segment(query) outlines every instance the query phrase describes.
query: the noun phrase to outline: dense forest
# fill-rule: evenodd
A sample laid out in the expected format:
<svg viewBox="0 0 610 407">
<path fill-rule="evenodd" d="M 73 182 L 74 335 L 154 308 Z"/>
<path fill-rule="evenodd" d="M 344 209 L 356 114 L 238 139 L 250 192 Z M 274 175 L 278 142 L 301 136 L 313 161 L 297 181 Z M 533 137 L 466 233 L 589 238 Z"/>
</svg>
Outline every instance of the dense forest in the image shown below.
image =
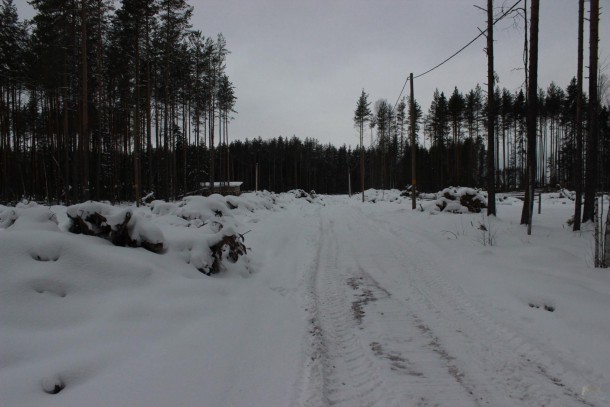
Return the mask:
<svg viewBox="0 0 610 407">
<path fill-rule="evenodd" d="M 191 28 L 192 7 L 183 0 L 123 0 L 116 10 L 111 0 L 30 0 L 37 14 L 31 21 L 21 21 L 12 0 L 3 0 L 0 9 L 0 201 L 9 202 L 23 198 L 67 203 L 88 199 L 119 201 L 136 200 L 151 193 L 158 198 L 173 199 L 201 189 L 202 181 L 244 181 L 244 190 L 254 190 L 257 172 L 259 189 L 278 191 L 299 188 L 332 194 L 360 189 L 360 148 L 319 144 L 315 134 L 261 139 L 229 140 L 229 125 L 235 114 L 236 90 L 226 73 L 227 43 L 221 34 L 210 38 Z M 435 191 L 449 185 L 486 187 L 487 133 L 488 117 L 493 117 L 496 191 L 523 189 L 526 164 L 526 91 L 496 88 L 492 112 L 488 111 L 486 92 L 478 86 L 470 90 L 435 91 L 426 113 L 415 100 L 415 109 L 408 109 L 409 102 L 402 98 L 395 107 L 384 98 L 373 103 L 364 131 L 365 188 L 406 188 L 411 180 L 411 148 L 416 148 L 418 190 Z M 577 151 L 586 151 L 587 116 L 581 124 L 585 146 L 577 150 L 577 83 L 576 78 L 564 87 L 554 84 L 538 90 L 536 186 L 574 188 L 577 178 Z M 597 190 L 609 188 L 610 117 L 607 104 L 607 83 L 600 81 L 599 133 Z M 408 133 L 413 125 L 417 144 L 410 143 Z"/>
<path fill-rule="evenodd" d="M 0 11 L 0 72 L 1 194 L 4 201 L 22 198 L 71 202 L 85 199 L 136 200 L 152 190 L 158 197 L 171 198 L 185 192 L 189 188 L 187 180 L 203 181 L 215 177 L 213 168 L 202 162 L 224 161 L 215 151 L 214 145 L 227 145 L 228 125 L 235 101 L 234 87 L 225 72 L 226 57 L 229 52 L 223 35 L 211 38 L 191 29 L 190 19 L 193 9 L 185 0 L 124 0 L 116 10 L 112 0 L 31 0 L 37 15 L 29 22 L 20 22 L 13 0 L 2 0 Z M 223 177 L 223 166 L 219 166 L 218 177 Z"/>
</svg>

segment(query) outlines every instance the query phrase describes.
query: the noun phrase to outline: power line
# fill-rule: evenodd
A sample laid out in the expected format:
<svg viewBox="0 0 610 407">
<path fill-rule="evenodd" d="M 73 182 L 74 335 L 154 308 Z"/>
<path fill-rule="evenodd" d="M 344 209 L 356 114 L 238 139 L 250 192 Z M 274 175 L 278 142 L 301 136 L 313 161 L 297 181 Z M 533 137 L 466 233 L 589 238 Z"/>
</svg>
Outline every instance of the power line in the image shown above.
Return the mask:
<svg viewBox="0 0 610 407">
<path fill-rule="evenodd" d="M 481 37 L 487 33 L 487 29 L 481 31 L 478 35 L 465 45 L 453 54 L 440 63 L 424 72 L 413 77 L 413 80 L 424 76 L 440 67 L 452 59 L 463 51 Z M 515 8 L 522 0 L 516 0 L 518 1 L 492 23 L 494 25 L 500 21 L 514 10 Z M 392 110 L 393 111 L 401 97 L 404 91 L 409 80 L 409 76 L 407 76 L 399 96 Z"/>
</svg>

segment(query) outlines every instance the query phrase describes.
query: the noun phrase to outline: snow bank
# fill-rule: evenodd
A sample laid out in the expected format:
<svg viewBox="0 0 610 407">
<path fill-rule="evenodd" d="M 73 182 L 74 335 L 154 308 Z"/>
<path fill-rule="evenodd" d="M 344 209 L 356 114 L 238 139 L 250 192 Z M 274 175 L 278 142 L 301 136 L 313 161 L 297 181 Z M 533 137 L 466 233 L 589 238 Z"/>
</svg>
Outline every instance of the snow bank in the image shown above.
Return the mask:
<svg viewBox="0 0 610 407">
<path fill-rule="evenodd" d="M 309 203 L 318 204 L 324 205 L 323 198 L 319 195 L 313 190 L 308 193 L 301 189 L 295 189 L 287 192 L 286 195 L 292 195 L 298 199 L 303 199 Z"/>
<path fill-rule="evenodd" d="M 486 199 L 479 191 L 472 188 L 458 187 L 448 187 L 438 193 L 439 198 L 435 202 L 434 206 L 431 208 L 431 212 L 439 212 L 441 211 L 451 213 L 469 213 L 467 212 L 480 213 L 482 208 L 486 208 Z"/>
<path fill-rule="evenodd" d="M 389 202 L 396 203 L 400 204 L 411 200 L 410 196 L 404 195 L 404 191 L 401 191 L 397 189 L 384 190 L 372 189 L 372 188 L 364 191 L 364 201 L 372 203 L 381 202 Z M 352 195 L 352 199 L 357 200 L 362 200 L 362 193 L 357 193 Z"/>
<path fill-rule="evenodd" d="M 131 208 L 116 208 L 111 205 L 99 202 L 90 201 L 85 203 L 75 205 L 68 207 L 66 212 L 70 222 L 68 228 L 71 233 L 90 235 L 101 237 L 111 241 L 114 245 L 123 246 L 142 247 L 156 253 L 163 252 L 165 244 L 162 231 L 157 227 L 149 222 L 147 218 L 139 214 L 135 214 Z"/>
<path fill-rule="evenodd" d="M 0 206 L 0 228 L 5 229 L 10 228 L 13 230 L 45 230 L 54 231 L 59 230 L 57 218 L 53 212 L 52 213 L 48 207 L 38 206 L 35 202 L 27 205 L 19 204 L 14 208 L 4 206 Z"/>
</svg>

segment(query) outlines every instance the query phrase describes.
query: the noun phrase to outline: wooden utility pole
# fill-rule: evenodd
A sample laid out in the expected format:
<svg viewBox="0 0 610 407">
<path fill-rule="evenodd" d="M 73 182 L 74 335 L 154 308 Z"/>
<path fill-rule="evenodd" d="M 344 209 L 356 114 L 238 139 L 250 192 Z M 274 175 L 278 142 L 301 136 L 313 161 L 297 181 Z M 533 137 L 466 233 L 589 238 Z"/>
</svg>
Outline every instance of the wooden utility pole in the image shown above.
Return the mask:
<svg viewBox="0 0 610 407">
<path fill-rule="evenodd" d="M 578 25 L 578 51 L 577 74 L 576 126 L 576 155 L 575 178 L 575 208 L 573 221 L 573 231 L 580 231 L 581 222 L 582 188 L 583 184 L 582 175 L 583 158 L 582 121 L 583 73 L 583 42 L 584 20 L 584 0 L 579 0 Z"/>
<path fill-rule="evenodd" d="M 494 88 L 495 79 L 494 72 L 493 33 L 493 0 L 487 0 L 487 46 L 488 68 L 488 94 L 487 131 L 488 135 L 487 140 L 487 181 L 488 203 L 487 215 L 496 215 L 495 196 L 495 162 L 494 157 L 495 153 L 494 136 L 494 115 L 495 117 Z"/>
<path fill-rule="evenodd" d="M 410 132 L 411 154 L 412 189 L 411 193 L 412 209 L 416 209 L 416 188 L 417 184 L 416 169 L 416 151 L 417 147 L 415 139 L 416 113 L 414 94 L 414 90 L 413 73 L 411 73 L 409 78 L 410 82 Z"/>
</svg>

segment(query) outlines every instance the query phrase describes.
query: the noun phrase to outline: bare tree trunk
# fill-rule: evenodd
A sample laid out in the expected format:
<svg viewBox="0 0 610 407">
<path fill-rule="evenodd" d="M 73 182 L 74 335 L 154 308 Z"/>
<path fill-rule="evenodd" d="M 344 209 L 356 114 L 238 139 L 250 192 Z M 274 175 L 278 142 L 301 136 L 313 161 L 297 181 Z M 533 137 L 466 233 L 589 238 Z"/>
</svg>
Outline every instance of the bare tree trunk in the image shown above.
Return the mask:
<svg viewBox="0 0 610 407">
<path fill-rule="evenodd" d="M 0 87 L 0 147 L 2 151 L 2 200 L 7 201 L 9 197 L 8 176 L 8 167 L 10 143 L 9 140 L 9 122 L 8 117 L 9 113 L 8 96 L 7 92 L 7 102 L 4 104 L 4 90 Z"/>
<path fill-rule="evenodd" d="M 589 111 L 588 124 L 589 128 L 587 144 L 585 184 L 585 196 L 582 222 L 593 220 L 594 204 L 598 176 L 597 171 L 598 135 L 599 131 L 598 116 L 598 47 L 599 35 L 598 31 L 599 21 L 599 0 L 591 0 L 590 11 L 590 51 L 589 74 Z"/>
<path fill-rule="evenodd" d="M 362 202 L 364 202 L 365 175 L 364 170 L 364 162 L 365 164 L 364 155 L 363 139 L 364 135 L 364 121 L 361 121 L 360 126 L 360 178 L 362 198 Z"/>
<path fill-rule="evenodd" d="M 578 52 L 577 75 L 577 90 L 576 113 L 576 154 L 575 177 L 575 205 L 573 231 L 579 231 L 581 226 L 582 186 L 583 155 L 582 114 L 583 72 L 583 48 L 584 14 L 584 0 L 579 0 L 578 27 Z"/>
<path fill-rule="evenodd" d="M 87 23 L 86 0 L 81 0 L 81 74 L 82 94 L 81 109 L 82 107 L 81 118 L 81 137 L 80 141 L 81 157 L 81 188 L 82 196 L 85 200 L 89 199 L 89 136 L 88 113 L 88 74 L 87 51 Z"/>
<path fill-rule="evenodd" d="M 225 112 L 225 122 L 224 126 L 225 136 L 225 143 L 227 151 L 226 152 L 226 164 L 227 172 L 226 176 L 227 180 L 227 187 L 229 186 L 230 178 L 231 180 L 230 171 L 230 160 L 229 139 L 228 126 L 229 118 L 228 120 L 229 113 L 227 112 L 229 111 Z"/>
<path fill-rule="evenodd" d="M 141 153 L 140 130 L 140 113 L 139 109 L 140 101 L 140 61 L 139 30 L 140 28 L 138 23 L 136 23 L 135 48 L 135 87 L 136 95 L 135 99 L 134 136 L 134 156 L 133 160 L 134 168 L 134 187 L 136 206 L 140 207 L 141 191 L 141 172 L 140 157 Z"/>
<path fill-rule="evenodd" d="M 64 51 L 64 76 L 63 74 L 64 81 L 62 102 L 63 118 L 63 149 L 64 157 L 63 155 L 64 169 L 63 173 L 64 181 L 64 193 L 66 206 L 70 203 L 70 161 L 69 159 L 70 155 L 69 148 L 70 150 L 68 104 L 67 97 L 68 99 L 67 61 L 67 53 Z"/>
<path fill-rule="evenodd" d="M 524 211 L 527 211 L 528 227 L 528 235 L 531 235 L 532 221 L 534 201 L 534 191 L 536 180 L 536 166 L 537 162 L 536 145 L 537 139 L 536 135 L 537 125 L 537 113 L 538 107 L 537 94 L 538 42 L 539 1 L 540 0 L 532 0 L 531 7 L 530 41 L 528 97 L 526 127 L 527 125 L 527 139 L 528 147 L 527 152 L 528 174 L 528 201 L 524 203 Z"/>
<path fill-rule="evenodd" d="M 594 221 L 594 242 L 595 246 L 594 253 L 594 267 L 597 268 L 600 266 L 600 241 L 599 236 L 600 238 L 600 232 L 599 228 L 600 224 L 599 211 L 599 201 L 598 197 L 595 197 L 593 206 L 594 208 L 593 223 Z"/>
<path fill-rule="evenodd" d="M 150 17 L 147 9 L 145 22 L 146 32 L 146 50 L 147 54 L 146 58 L 146 123 L 147 145 L 148 176 L 148 184 L 149 192 L 153 190 L 153 168 L 152 145 L 152 118 L 151 95 L 151 88 L 150 61 L 151 57 L 150 36 L 151 36 L 149 23 Z M 157 142 L 156 148 L 159 147 Z"/>
<path fill-rule="evenodd" d="M 214 193 L 215 169 L 215 155 L 214 136 L 215 114 L 214 103 L 213 101 L 210 109 L 209 126 L 209 146 L 210 162 L 209 167 L 210 189 L 210 193 Z"/>
</svg>

